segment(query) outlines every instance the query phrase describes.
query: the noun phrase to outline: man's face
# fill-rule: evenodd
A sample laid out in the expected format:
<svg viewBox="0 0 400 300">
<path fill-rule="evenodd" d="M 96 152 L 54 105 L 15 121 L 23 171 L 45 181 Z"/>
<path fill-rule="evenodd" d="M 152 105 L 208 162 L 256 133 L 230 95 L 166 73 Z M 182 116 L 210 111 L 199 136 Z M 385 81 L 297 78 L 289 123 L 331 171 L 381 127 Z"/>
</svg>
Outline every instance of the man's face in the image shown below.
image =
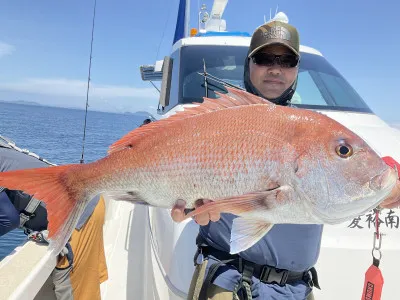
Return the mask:
<svg viewBox="0 0 400 300">
<path fill-rule="evenodd" d="M 255 88 L 267 99 L 273 99 L 279 97 L 284 91 L 290 87 L 296 78 L 298 70 L 297 66 L 288 68 L 280 66 L 276 61 L 272 66 L 267 66 L 256 64 L 250 59 L 249 67 L 250 75 L 250 79 Z M 280 45 L 270 45 L 259 50 L 255 55 L 265 53 L 278 55 L 287 54 L 295 55 L 288 47 Z"/>
</svg>

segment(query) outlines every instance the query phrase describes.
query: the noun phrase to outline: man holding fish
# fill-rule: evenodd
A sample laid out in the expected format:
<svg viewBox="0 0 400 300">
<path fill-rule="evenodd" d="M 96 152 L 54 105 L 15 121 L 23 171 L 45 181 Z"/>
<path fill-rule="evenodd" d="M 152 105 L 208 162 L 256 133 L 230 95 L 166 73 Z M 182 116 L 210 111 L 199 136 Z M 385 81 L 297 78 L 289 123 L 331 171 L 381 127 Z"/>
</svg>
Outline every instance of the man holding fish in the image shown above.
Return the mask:
<svg viewBox="0 0 400 300">
<path fill-rule="evenodd" d="M 189 293 L 189 299 L 204 299 L 204 294 L 209 299 L 232 299 L 233 292 L 238 293 L 246 291 L 246 285 L 251 289 L 253 298 L 266 299 L 312 299 L 312 288 L 310 279 L 317 279 L 309 277 L 308 272 L 315 264 L 318 258 L 322 232 L 322 224 L 312 225 L 280 224 L 276 225 L 260 240 L 249 249 L 240 253 L 239 257 L 243 258 L 243 270 L 238 270 L 235 264 L 237 256 L 229 255 L 230 235 L 233 220 L 236 216 L 232 214 L 220 214 L 217 210 L 195 216 L 196 222 L 201 225 L 199 235 L 197 239 L 199 248 L 197 255 L 201 254 L 204 260 L 197 265 Z M 300 55 L 299 50 L 299 36 L 296 28 L 288 24 L 275 21 L 261 26 L 254 31 L 248 55 L 245 62 L 244 82 L 247 91 L 264 98 L 276 104 L 285 106 L 289 105 L 296 88 Z M 172 212 L 172 216 L 175 221 L 181 221 L 185 202 L 179 201 Z M 209 278 L 211 266 L 216 266 L 219 261 L 233 259 L 234 264 L 226 263 L 221 265 L 217 276 Z M 271 278 L 260 278 L 260 271 L 264 268 L 271 268 Z M 247 263 L 252 269 L 250 273 L 243 274 Z M 285 274 L 279 270 L 289 270 L 287 278 L 279 278 Z M 242 286 L 239 286 L 240 278 L 244 278 Z M 258 274 L 253 274 L 255 266 Z M 280 281 L 279 285 L 272 281 Z"/>
<path fill-rule="evenodd" d="M 134 130 L 111 145 L 107 156 L 94 162 L 0 173 L 0 186 L 23 191 L 45 202 L 48 213 L 50 247 L 58 254 L 69 238 L 87 204 L 98 194 L 106 195 L 112 199 L 165 208 L 173 208 L 172 215 L 177 222 L 193 217 L 201 224 L 214 221 L 200 228 L 198 264 L 191 289 L 192 298 L 210 299 L 231 299 L 235 295 L 243 294 L 256 299 L 312 299 L 312 286 L 318 286 L 313 266 L 318 258 L 323 224 L 338 224 L 360 215 L 381 204 L 391 193 L 398 179 L 397 172 L 386 164 L 361 138 L 344 126 L 324 115 L 313 111 L 294 108 L 289 105 L 296 86 L 299 58 L 299 38 L 296 28 L 285 23 L 273 22 L 259 27 L 253 35 L 244 73 L 247 92 L 231 88 L 218 99 L 205 99 L 203 103 Z M 196 209 L 185 215 L 184 208 Z M 204 286 L 202 273 L 206 273 Z"/>
<path fill-rule="evenodd" d="M 276 225 L 254 245 L 238 255 L 230 255 L 232 222 L 237 216 L 230 214 L 222 214 L 216 209 L 194 216 L 195 221 L 200 225 L 199 235 L 197 239 L 198 251 L 195 256 L 196 267 L 190 288 L 188 299 L 232 299 L 233 295 L 246 295 L 248 299 L 314 299 L 312 289 L 314 285 L 319 288 L 317 274 L 313 267 L 317 261 L 319 254 L 323 224 L 280 224 Z M 249 51 L 245 63 L 244 82 L 247 91 L 261 97 L 278 105 L 290 106 L 290 102 L 296 88 L 300 55 L 299 50 L 299 36 L 296 28 L 288 24 L 276 21 L 263 25 L 256 29 L 253 34 Z M 184 219 L 185 200 L 178 200 L 171 213 L 173 219 L 178 222 Z M 349 155 L 345 143 L 342 150 L 344 156 Z M 211 202 L 211 200 L 203 200 L 198 202 L 198 206 Z M 268 122 L 267 114 L 264 122 Z"/>
</svg>

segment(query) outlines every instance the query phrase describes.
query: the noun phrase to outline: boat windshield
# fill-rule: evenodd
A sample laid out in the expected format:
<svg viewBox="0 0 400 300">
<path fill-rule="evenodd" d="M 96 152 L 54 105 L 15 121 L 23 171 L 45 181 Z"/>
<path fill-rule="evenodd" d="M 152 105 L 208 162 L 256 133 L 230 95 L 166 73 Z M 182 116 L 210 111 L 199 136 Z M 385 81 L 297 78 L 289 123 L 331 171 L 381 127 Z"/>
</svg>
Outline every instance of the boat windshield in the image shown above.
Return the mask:
<svg viewBox="0 0 400 300">
<path fill-rule="evenodd" d="M 181 88 L 173 88 L 172 93 L 177 93 L 170 98 L 178 99 L 178 104 L 198 102 L 202 102 L 207 90 L 207 96 L 211 98 L 218 98 L 214 91 L 226 92 L 222 84 L 208 78 L 206 84 L 204 76 L 197 73 L 204 73 L 204 66 L 207 73 L 227 82 L 244 88 L 243 79 L 244 61 L 247 51 L 247 47 L 241 46 L 206 46 L 200 45 L 198 46 L 186 46 L 181 48 L 178 54 L 171 56 L 179 59 L 177 65 L 174 59 L 174 65 L 173 86 Z M 325 109 L 364 112 L 372 112 L 363 100 L 338 71 L 322 56 L 308 53 L 302 53 L 296 92 L 292 99 L 292 103 L 299 107 L 318 109 Z M 178 79 L 180 84 L 175 84 Z"/>
</svg>

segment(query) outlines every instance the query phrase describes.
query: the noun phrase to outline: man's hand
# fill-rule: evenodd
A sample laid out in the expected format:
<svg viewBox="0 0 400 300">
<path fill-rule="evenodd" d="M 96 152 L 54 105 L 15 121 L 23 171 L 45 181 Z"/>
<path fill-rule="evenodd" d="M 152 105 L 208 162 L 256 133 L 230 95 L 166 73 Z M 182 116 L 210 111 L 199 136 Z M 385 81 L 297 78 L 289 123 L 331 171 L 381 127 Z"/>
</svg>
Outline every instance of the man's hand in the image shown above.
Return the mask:
<svg viewBox="0 0 400 300">
<path fill-rule="evenodd" d="M 213 211 L 203 213 L 195 216 L 194 219 L 196 223 L 202 226 L 206 225 L 210 222 L 208 221 L 212 221 L 214 222 L 219 220 L 220 218 L 220 212 L 218 211 L 213 210 Z M 185 211 L 186 202 L 183 200 L 177 200 L 173 208 L 172 207 L 171 215 L 172 219 L 176 222 L 180 222 L 184 220 L 185 216 L 186 216 Z M 205 204 L 212 202 L 212 200 L 202 199 L 201 200 L 197 200 L 195 204 L 195 208 L 197 208 Z"/>
</svg>

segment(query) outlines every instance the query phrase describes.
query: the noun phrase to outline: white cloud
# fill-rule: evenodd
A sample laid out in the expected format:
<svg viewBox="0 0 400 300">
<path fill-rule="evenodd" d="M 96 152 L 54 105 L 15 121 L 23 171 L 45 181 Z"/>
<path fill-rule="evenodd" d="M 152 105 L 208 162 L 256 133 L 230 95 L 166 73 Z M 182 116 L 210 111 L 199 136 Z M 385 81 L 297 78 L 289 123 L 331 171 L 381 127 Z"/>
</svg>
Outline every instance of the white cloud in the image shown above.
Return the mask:
<svg viewBox="0 0 400 300">
<path fill-rule="evenodd" d="M 15 50 L 15 47 L 12 45 L 5 43 L 4 43 L 0 41 L 0 58 L 7 55 L 11 55 Z"/>
<path fill-rule="evenodd" d="M 7 91 L 55 96 L 72 97 L 82 97 L 86 96 L 87 86 L 87 82 L 81 80 L 59 79 L 33 78 L 29 78 L 16 82 L 4 83 L 0 83 L 0 90 Z M 158 97 L 158 92 L 153 87 L 145 88 L 138 88 L 126 86 L 110 85 L 100 85 L 91 83 L 90 85 L 89 96 L 100 99 L 108 98 L 112 99 L 119 98 L 154 98 Z"/>
</svg>

